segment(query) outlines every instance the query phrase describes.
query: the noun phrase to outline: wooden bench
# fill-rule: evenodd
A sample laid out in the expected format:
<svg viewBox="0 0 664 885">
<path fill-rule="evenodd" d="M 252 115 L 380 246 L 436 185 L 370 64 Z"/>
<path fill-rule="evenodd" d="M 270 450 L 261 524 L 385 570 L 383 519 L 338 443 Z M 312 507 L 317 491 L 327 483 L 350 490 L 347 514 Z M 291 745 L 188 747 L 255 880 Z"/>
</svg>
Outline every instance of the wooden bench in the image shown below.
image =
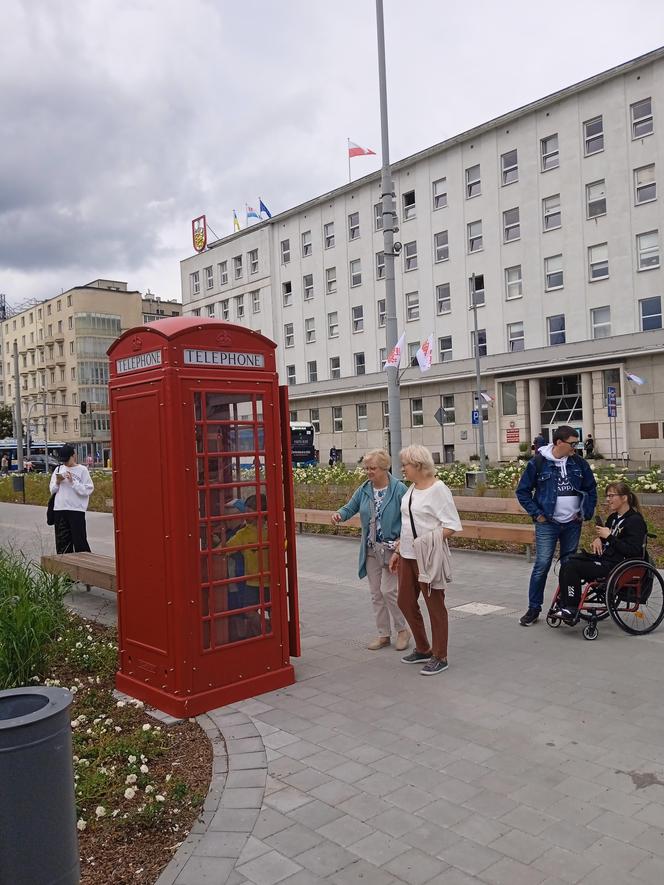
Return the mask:
<svg viewBox="0 0 664 885">
<path fill-rule="evenodd" d="M 86 585 L 87 592 L 93 586 L 116 592 L 116 566 L 114 557 L 95 553 L 70 553 L 57 555 L 45 555 L 41 557 L 41 568 L 51 573 L 68 575 L 73 581 Z"/>
<path fill-rule="evenodd" d="M 512 523 L 462 519 L 463 538 L 506 542 L 525 546 L 527 559 L 531 561 L 535 535 L 534 525 L 530 522 L 526 523 Z M 459 512 L 526 516 L 517 499 L 472 496 L 455 496 L 454 500 Z M 299 508 L 295 508 L 295 520 L 300 532 L 305 524 L 332 526 L 331 518 L 334 511 Z M 359 515 L 356 515 L 341 525 L 360 527 Z"/>
</svg>

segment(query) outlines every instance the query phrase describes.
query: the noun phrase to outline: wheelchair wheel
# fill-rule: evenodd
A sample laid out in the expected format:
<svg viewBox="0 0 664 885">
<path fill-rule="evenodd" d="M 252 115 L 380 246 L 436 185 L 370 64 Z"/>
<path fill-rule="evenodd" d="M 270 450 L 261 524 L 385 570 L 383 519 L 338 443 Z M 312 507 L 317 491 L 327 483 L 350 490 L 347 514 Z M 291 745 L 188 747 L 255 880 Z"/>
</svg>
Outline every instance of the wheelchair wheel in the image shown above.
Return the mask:
<svg viewBox="0 0 664 885">
<path fill-rule="evenodd" d="M 598 631 L 597 627 L 591 624 L 587 624 L 583 630 L 583 635 L 586 640 L 593 640 L 597 639 L 598 635 Z"/>
<path fill-rule="evenodd" d="M 628 561 L 618 566 L 612 573 L 608 582 L 606 595 L 608 608 L 612 618 L 621 629 L 632 635 L 645 635 L 655 630 L 664 618 L 664 580 L 657 569 L 651 564 L 645 561 Z"/>
<path fill-rule="evenodd" d="M 554 628 L 560 627 L 562 620 L 561 618 L 556 616 L 549 613 L 546 618 L 546 622 L 549 627 Z"/>
</svg>

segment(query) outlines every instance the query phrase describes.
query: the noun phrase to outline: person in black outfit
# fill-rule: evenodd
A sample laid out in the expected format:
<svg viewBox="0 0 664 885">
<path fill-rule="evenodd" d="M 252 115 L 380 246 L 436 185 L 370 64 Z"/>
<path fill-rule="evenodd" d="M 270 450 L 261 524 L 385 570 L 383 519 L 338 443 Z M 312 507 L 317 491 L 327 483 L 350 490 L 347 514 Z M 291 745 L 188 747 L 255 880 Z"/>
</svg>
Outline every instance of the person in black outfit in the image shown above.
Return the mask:
<svg viewBox="0 0 664 885">
<path fill-rule="evenodd" d="M 593 457 L 594 453 L 594 440 L 591 434 L 589 433 L 584 441 L 584 445 L 585 457 L 589 458 Z"/>
<path fill-rule="evenodd" d="M 606 487 L 606 497 L 610 512 L 605 526 L 597 525 L 596 530 L 597 536 L 592 543 L 592 553 L 579 554 L 568 559 L 561 567 L 559 581 L 560 591 L 559 602 L 563 607 L 560 612 L 565 623 L 574 624 L 578 619 L 578 610 L 582 592 L 582 582 L 606 578 L 620 562 L 632 559 L 642 559 L 644 555 L 647 529 L 636 494 L 632 491 L 627 483 L 616 481 Z"/>
</svg>

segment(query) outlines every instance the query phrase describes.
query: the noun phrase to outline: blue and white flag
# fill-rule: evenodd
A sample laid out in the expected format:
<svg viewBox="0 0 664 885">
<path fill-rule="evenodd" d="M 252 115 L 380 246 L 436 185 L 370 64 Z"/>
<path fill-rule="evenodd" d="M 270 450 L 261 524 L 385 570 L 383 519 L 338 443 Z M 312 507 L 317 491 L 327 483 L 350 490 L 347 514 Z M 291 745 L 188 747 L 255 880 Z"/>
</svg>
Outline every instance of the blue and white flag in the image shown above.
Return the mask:
<svg viewBox="0 0 664 885">
<path fill-rule="evenodd" d="M 269 219 L 273 216 L 269 210 L 263 202 L 259 197 L 259 212 L 262 216 L 262 214 L 266 214 Z"/>
<path fill-rule="evenodd" d="M 254 208 L 249 206 L 245 203 L 246 212 L 246 216 L 247 220 L 250 218 L 254 218 L 258 220 L 261 218 L 258 213 Z"/>
<path fill-rule="evenodd" d="M 645 384 L 646 380 L 637 375 L 629 372 L 625 372 L 626 378 L 635 384 L 640 386 Z"/>
</svg>

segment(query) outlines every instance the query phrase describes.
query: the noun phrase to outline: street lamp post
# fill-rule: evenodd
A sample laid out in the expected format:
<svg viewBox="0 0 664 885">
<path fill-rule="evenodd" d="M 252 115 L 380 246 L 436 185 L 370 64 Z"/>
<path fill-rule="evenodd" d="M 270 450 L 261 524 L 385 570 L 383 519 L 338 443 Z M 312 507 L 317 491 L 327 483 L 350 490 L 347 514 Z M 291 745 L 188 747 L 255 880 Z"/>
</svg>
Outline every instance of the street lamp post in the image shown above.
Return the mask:
<svg viewBox="0 0 664 885">
<path fill-rule="evenodd" d="M 471 309 L 473 313 L 474 321 L 474 338 L 476 381 L 476 401 L 478 413 L 478 429 L 479 443 L 480 471 L 476 479 L 477 483 L 484 483 L 486 478 L 486 466 L 487 460 L 486 455 L 482 411 L 480 357 L 477 316 L 477 307 L 475 287 L 475 273 L 471 275 Z"/>
<path fill-rule="evenodd" d="M 382 153 L 381 190 L 385 277 L 386 337 L 387 354 L 389 355 L 397 343 L 398 335 L 396 308 L 394 235 L 396 217 L 390 163 L 385 51 L 383 0 L 376 0 L 377 35 L 381 129 L 381 149 Z M 402 447 L 401 426 L 401 411 L 398 366 L 387 366 L 389 449 L 394 461 Z"/>
</svg>

